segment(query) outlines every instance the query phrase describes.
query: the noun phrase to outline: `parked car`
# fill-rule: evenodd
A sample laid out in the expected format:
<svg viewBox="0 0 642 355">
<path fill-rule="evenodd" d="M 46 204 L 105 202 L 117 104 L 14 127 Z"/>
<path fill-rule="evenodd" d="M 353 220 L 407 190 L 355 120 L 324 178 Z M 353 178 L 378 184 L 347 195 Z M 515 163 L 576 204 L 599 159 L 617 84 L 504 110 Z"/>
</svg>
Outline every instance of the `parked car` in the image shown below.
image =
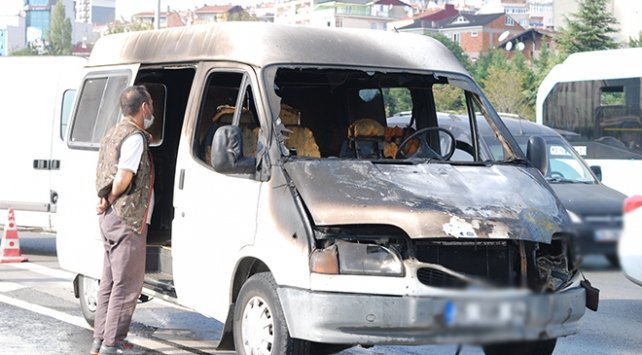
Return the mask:
<svg viewBox="0 0 642 355">
<path fill-rule="evenodd" d="M 546 143 L 548 154 L 548 169 L 545 177 L 569 213 L 577 236 L 577 247 L 582 255 L 599 254 L 606 256 L 612 265 L 618 265 L 617 244 L 622 228 L 622 203 L 627 196 L 600 183 L 600 168 L 596 167 L 589 168 L 586 163 L 562 135 L 553 129 L 515 116 L 500 114 L 504 123 L 525 153 L 530 136 L 541 136 Z M 502 156 L 502 146 L 485 120 L 477 118 L 478 127 L 485 146 L 495 158 Z M 459 115 L 442 113 L 438 115 L 439 125 L 452 131 L 459 140 L 463 130 L 468 124 L 468 117 Z M 410 121 L 410 112 L 402 112 L 388 118 L 388 125 L 408 125 Z M 471 144 L 469 136 L 467 143 Z"/>
<path fill-rule="evenodd" d="M 625 200 L 623 206 L 623 230 L 618 245 L 618 253 L 620 262 L 625 276 L 638 285 L 642 286 L 642 239 L 640 235 L 642 231 L 642 196 L 638 195 L 634 195 Z"/>
</svg>

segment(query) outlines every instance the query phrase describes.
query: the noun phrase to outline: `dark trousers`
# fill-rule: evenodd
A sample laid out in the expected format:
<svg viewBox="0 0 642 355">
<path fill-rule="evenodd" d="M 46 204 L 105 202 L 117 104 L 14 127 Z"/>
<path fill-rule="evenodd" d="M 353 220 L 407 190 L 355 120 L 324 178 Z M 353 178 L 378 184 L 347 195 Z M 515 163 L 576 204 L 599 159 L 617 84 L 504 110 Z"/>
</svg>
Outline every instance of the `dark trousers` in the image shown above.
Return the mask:
<svg viewBox="0 0 642 355">
<path fill-rule="evenodd" d="M 139 234 L 127 228 L 110 207 L 103 215 L 99 216 L 99 222 L 105 248 L 103 271 L 98 294 L 94 328 L 94 337 L 102 340 L 105 345 L 112 346 L 126 338 L 139 295 L 142 289 L 144 279 L 146 251 L 146 241 L 147 231 Z"/>
</svg>

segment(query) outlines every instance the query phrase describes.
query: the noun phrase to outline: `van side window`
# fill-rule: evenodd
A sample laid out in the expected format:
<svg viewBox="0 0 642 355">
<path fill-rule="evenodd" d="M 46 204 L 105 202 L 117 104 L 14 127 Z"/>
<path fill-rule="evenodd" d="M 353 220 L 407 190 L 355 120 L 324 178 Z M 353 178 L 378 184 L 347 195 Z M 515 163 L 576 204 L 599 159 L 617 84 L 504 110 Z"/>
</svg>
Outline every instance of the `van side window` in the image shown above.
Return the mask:
<svg viewBox="0 0 642 355">
<path fill-rule="evenodd" d="M 129 79 L 126 74 L 112 76 L 96 77 L 87 78 L 84 82 L 80 93 L 80 97 L 71 132 L 69 146 L 81 146 L 97 148 L 102 138 L 108 129 L 117 123 L 120 115 L 120 109 L 118 104 L 119 96 L 123 89 L 127 86 Z"/>
<path fill-rule="evenodd" d="M 194 149 L 194 155 L 205 162 L 208 166 L 211 165 L 211 144 L 215 133 L 219 127 L 233 124 L 241 127 L 243 135 L 243 155 L 247 157 L 255 157 L 258 138 L 259 126 L 256 107 L 251 87 L 248 83 L 242 90 L 241 86 L 245 82 L 243 73 L 237 72 L 214 72 L 208 78 L 202 102 L 197 126 Z"/>
<path fill-rule="evenodd" d="M 61 106 L 60 129 L 60 138 L 64 141 L 66 137 L 67 128 L 71 113 L 72 106 L 76 96 L 76 90 L 72 89 L 68 89 L 63 94 Z"/>
</svg>

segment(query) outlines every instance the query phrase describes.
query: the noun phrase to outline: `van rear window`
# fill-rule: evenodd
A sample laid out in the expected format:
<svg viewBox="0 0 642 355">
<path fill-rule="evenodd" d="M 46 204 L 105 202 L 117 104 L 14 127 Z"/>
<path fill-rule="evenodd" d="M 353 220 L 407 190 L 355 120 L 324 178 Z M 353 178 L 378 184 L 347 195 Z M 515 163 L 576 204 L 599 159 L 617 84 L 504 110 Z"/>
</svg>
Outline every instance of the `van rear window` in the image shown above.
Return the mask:
<svg viewBox="0 0 642 355">
<path fill-rule="evenodd" d="M 120 115 L 119 101 L 119 96 L 123 89 L 128 85 L 129 79 L 128 75 L 122 74 L 99 77 L 89 77 L 84 81 L 74 119 L 69 142 L 69 146 L 86 147 L 93 147 L 98 148 L 101 139 L 109 128 L 117 122 Z"/>
</svg>

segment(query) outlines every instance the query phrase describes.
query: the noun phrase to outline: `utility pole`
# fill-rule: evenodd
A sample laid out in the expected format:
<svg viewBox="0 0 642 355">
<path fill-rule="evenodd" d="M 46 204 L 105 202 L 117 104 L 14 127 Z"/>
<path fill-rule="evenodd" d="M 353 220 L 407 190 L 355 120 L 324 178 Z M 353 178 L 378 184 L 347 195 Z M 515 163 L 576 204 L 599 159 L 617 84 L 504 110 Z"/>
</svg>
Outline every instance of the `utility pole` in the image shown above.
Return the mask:
<svg viewBox="0 0 642 355">
<path fill-rule="evenodd" d="M 161 0 L 157 0 L 157 1 L 154 18 L 154 28 L 158 30 L 159 28 L 160 30 L 160 12 Z"/>
</svg>

